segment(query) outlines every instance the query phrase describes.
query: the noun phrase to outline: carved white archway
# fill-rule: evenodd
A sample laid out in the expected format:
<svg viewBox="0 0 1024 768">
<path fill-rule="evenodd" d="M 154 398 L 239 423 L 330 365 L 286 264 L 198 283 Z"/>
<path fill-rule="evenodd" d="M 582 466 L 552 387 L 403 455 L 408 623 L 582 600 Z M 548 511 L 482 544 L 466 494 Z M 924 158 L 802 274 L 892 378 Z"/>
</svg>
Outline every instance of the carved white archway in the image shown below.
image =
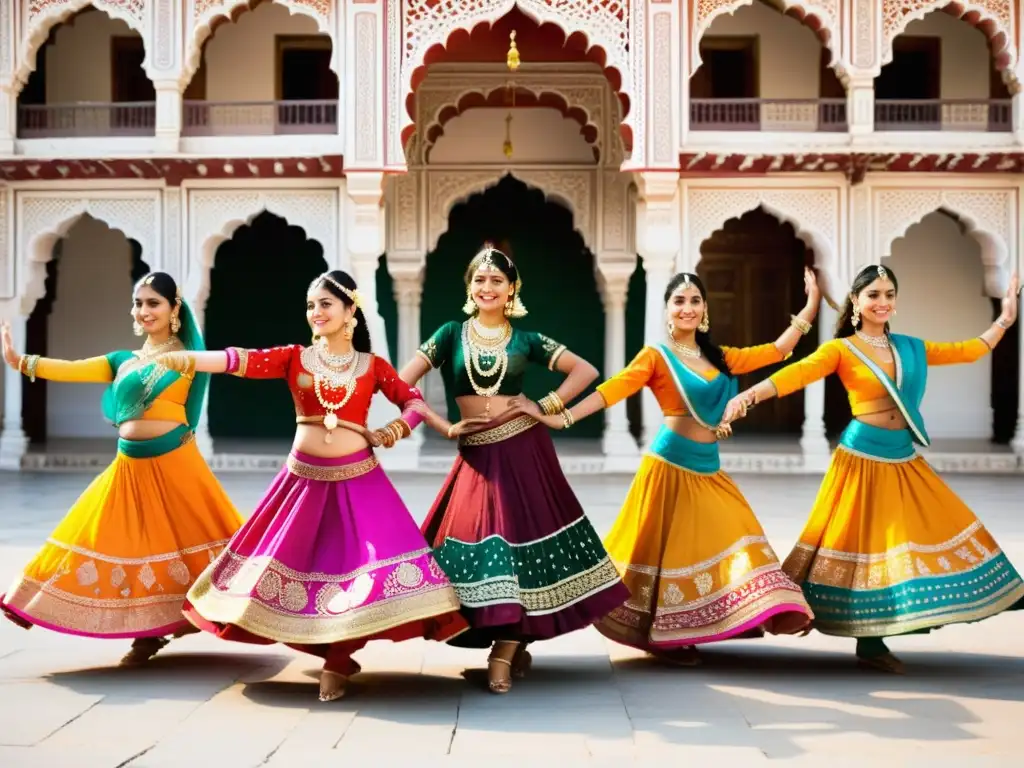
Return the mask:
<svg viewBox="0 0 1024 768">
<path fill-rule="evenodd" d="M 882 0 L 882 29 L 881 62 L 883 66 L 893 61 L 893 40 L 905 31 L 908 25 L 936 11 L 944 11 L 977 27 L 990 41 L 991 54 L 997 62 L 1004 53 L 1007 59 L 1001 70 L 1007 83 L 1011 85 L 1018 85 L 1018 52 L 1016 46 L 1015 4 L 1009 0 L 981 0 L 977 2 L 950 2 L 946 0 Z"/>
<path fill-rule="evenodd" d="M 219 21 L 232 21 L 239 14 L 251 10 L 255 0 L 189 0 L 186 7 L 187 29 L 185 54 L 181 83 L 188 83 L 199 69 L 204 41 L 212 34 L 214 25 Z M 307 16 L 316 21 L 319 31 L 331 38 L 332 52 L 329 67 L 342 79 L 335 32 L 336 28 L 334 16 L 337 2 L 312 2 L 301 0 L 271 0 L 274 4 L 286 7 L 291 14 Z"/>
<path fill-rule="evenodd" d="M 161 226 L 159 193 L 143 193 L 131 196 L 121 193 L 106 195 L 95 193 L 85 197 L 56 193 L 27 192 L 17 194 L 16 199 L 19 226 L 16 238 L 15 250 L 22 255 L 18 293 L 21 313 L 26 315 L 30 314 L 37 301 L 45 296 L 46 263 L 51 260 L 54 246 L 83 215 L 87 214 L 141 245 L 143 257 L 153 270 L 162 268 L 161 254 L 158 246 Z"/>
<path fill-rule="evenodd" d="M 821 0 L 805 2 L 801 0 L 768 0 L 769 4 L 784 14 L 795 18 L 815 32 L 822 39 L 822 43 L 832 54 L 831 66 L 835 69 L 837 76 L 845 83 L 848 78 L 847 67 L 842 52 L 842 30 L 840 25 L 841 9 L 840 0 Z M 691 24 L 689 77 L 702 65 L 699 47 L 700 40 L 719 16 L 733 14 L 742 7 L 752 5 L 756 0 L 696 0 L 693 4 L 693 20 Z"/>
<path fill-rule="evenodd" d="M 19 51 L 15 75 L 17 82 L 23 85 L 36 67 L 36 55 L 48 37 L 52 28 L 65 21 L 74 14 L 91 6 L 113 18 L 123 21 L 142 37 L 145 50 L 143 65 L 148 74 L 151 67 L 150 36 L 150 11 L 146 3 L 125 3 L 118 0 L 65 0 L 46 4 L 25 3 L 24 31 Z M 16 0 L 1 0 L 6 3 L 12 3 Z M 32 14 L 33 8 L 42 7 Z"/>
<path fill-rule="evenodd" d="M 307 239 L 317 241 L 323 247 L 325 260 L 331 269 L 338 266 L 338 244 L 339 240 L 338 217 L 339 205 L 337 189 L 298 191 L 284 190 L 255 192 L 216 190 L 194 190 L 189 193 L 189 218 L 190 264 L 186 285 L 186 292 L 198 317 L 202 317 L 209 296 L 211 272 L 219 245 L 231 239 L 238 227 L 250 224 L 260 214 L 268 212 L 285 219 L 289 224 L 303 228 Z"/>
<path fill-rule="evenodd" d="M 841 271 L 839 261 L 839 235 L 841 200 L 839 188 L 815 188 L 793 189 L 780 187 L 773 189 L 721 188 L 709 189 L 696 188 L 687 190 L 685 212 L 688 236 L 687 243 L 687 266 L 695 268 L 701 257 L 701 245 L 728 221 L 760 207 L 780 221 L 792 225 L 796 235 L 814 252 L 816 266 L 824 278 L 822 289 L 832 297 L 838 287 L 843 292 L 838 280 Z"/>
<path fill-rule="evenodd" d="M 388 76 L 387 89 L 389 143 L 400 150 L 401 136 L 413 121 L 406 108 L 406 100 L 413 93 L 412 80 L 414 72 L 422 65 L 429 49 L 436 45 L 445 45 L 453 32 L 460 30 L 469 32 L 479 24 L 496 22 L 515 7 L 541 24 L 550 23 L 559 26 L 567 35 L 578 33 L 586 35 L 591 47 L 600 47 L 606 55 L 606 66 L 617 70 L 621 78 L 621 92 L 629 98 L 630 110 L 621 120 L 633 135 L 633 157 L 645 158 L 644 141 L 645 90 L 643 84 L 645 55 L 644 36 L 646 3 L 620 0 L 566 0 L 555 4 L 545 0 L 496 0 L 482 3 L 475 0 L 387 0 L 387 23 L 390 56 L 388 64 L 395 76 Z"/>
<path fill-rule="evenodd" d="M 437 247 L 438 240 L 448 227 L 448 217 L 454 206 L 469 199 L 472 195 L 486 191 L 508 175 L 543 193 L 547 199 L 566 207 L 573 216 L 574 227 L 581 235 L 586 246 L 594 251 L 596 247 L 593 212 L 596 171 L 589 170 L 523 169 L 512 171 L 495 169 L 475 171 L 427 171 L 427 177 L 428 243 L 422 258 Z"/>
<path fill-rule="evenodd" d="M 932 213 L 943 212 L 952 216 L 963 224 L 967 233 L 979 243 L 984 268 L 986 293 L 991 297 L 999 297 L 1005 293 L 1012 267 L 1011 256 L 1016 250 L 1016 191 L 1011 189 L 1001 190 L 881 189 L 874 192 L 873 201 L 876 238 L 875 253 L 878 257 L 891 257 L 895 241 L 906 236 L 909 229 Z M 866 265 L 853 265 L 858 270 Z"/>
</svg>

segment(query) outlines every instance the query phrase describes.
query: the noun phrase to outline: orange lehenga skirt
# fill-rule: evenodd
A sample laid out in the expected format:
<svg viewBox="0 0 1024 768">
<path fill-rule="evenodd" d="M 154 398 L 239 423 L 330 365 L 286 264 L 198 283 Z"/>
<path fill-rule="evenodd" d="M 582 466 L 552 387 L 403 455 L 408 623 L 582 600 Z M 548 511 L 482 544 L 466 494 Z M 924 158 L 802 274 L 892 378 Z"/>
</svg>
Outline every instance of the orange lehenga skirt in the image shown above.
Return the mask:
<svg viewBox="0 0 1024 768">
<path fill-rule="evenodd" d="M 190 626 L 182 613 L 183 601 L 192 583 L 218 555 L 241 524 L 241 518 L 199 452 L 188 427 L 183 426 L 162 437 L 144 441 L 119 440 L 118 453 L 111 465 L 91 483 L 0 600 L 0 606 L 7 617 L 26 628 L 36 625 L 67 634 L 104 638 L 131 638 L 165 636 Z"/>
</svg>

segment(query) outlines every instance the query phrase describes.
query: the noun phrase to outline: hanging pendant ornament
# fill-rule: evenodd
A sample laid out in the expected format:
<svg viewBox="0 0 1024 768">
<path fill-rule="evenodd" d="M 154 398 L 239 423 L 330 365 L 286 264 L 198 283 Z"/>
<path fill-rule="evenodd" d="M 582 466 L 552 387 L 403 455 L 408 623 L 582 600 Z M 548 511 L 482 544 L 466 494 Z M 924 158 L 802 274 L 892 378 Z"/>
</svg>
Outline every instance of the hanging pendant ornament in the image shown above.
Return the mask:
<svg viewBox="0 0 1024 768">
<path fill-rule="evenodd" d="M 506 59 L 507 67 L 512 74 L 517 71 L 521 63 L 519 52 L 515 40 L 517 32 L 513 29 L 510 33 L 510 42 Z M 506 127 L 502 151 L 507 160 L 511 160 L 513 153 L 513 146 L 511 138 L 511 124 L 514 116 L 510 110 L 505 119 Z M 515 94 L 516 86 L 514 80 L 509 79 L 505 85 L 509 96 L 511 109 L 515 109 Z"/>
</svg>

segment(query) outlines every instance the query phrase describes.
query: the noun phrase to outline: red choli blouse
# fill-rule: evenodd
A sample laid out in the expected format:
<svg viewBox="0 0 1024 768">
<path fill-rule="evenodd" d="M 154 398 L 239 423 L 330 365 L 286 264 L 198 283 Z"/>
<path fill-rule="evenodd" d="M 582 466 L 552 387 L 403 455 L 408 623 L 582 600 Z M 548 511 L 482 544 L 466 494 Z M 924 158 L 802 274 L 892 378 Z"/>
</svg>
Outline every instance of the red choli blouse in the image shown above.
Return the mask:
<svg viewBox="0 0 1024 768">
<path fill-rule="evenodd" d="M 302 363 L 302 353 L 306 348 L 301 345 L 291 345 L 258 350 L 233 348 L 226 349 L 228 357 L 227 372 L 240 377 L 255 379 L 285 378 L 294 401 L 297 417 L 326 416 L 326 411 L 318 399 L 314 387 L 313 375 Z M 360 359 L 356 361 L 358 374 L 355 380 L 355 391 L 343 408 L 334 412 L 338 419 L 366 426 L 371 399 L 377 391 L 382 392 L 387 399 L 403 410 L 402 417 L 412 429 L 422 420 L 422 416 L 407 406 L 415 400 L 423 400 L 420 391 L 401 380 L 393 367 L 386 361 L 372 354 L 360 353 Z M 340 403 L 345 397 L 346 389 L 335 389 L 323 381 L 319 391 L 328 404 Z"/>
</svg>

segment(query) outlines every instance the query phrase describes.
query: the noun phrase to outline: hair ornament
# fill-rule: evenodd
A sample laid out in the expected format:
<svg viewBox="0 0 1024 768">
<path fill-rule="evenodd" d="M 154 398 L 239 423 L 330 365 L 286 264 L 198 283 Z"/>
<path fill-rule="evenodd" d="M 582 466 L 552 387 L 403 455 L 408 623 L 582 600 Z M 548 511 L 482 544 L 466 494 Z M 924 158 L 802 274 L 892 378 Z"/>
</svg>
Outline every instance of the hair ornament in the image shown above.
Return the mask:
<svg viewBox="0 0 1024 768">
<path fill-rule="evenodd" d="M 311 293 L 321 282 L 328 282 L 345 296 L 347 296 L 356 308 L 362 308 L 361 298 L 358 291 L 347 288 L 329 274 L 325 272 L 313 280 L 309 287 L 307 292 Z"/>
<path fill-rule="evenodd" d="M 879 265 L 877 268 L 877 274 L 878 278 L 884 279 L 888 279 L 888 273 L 884 266 Z"/>
</svg>

